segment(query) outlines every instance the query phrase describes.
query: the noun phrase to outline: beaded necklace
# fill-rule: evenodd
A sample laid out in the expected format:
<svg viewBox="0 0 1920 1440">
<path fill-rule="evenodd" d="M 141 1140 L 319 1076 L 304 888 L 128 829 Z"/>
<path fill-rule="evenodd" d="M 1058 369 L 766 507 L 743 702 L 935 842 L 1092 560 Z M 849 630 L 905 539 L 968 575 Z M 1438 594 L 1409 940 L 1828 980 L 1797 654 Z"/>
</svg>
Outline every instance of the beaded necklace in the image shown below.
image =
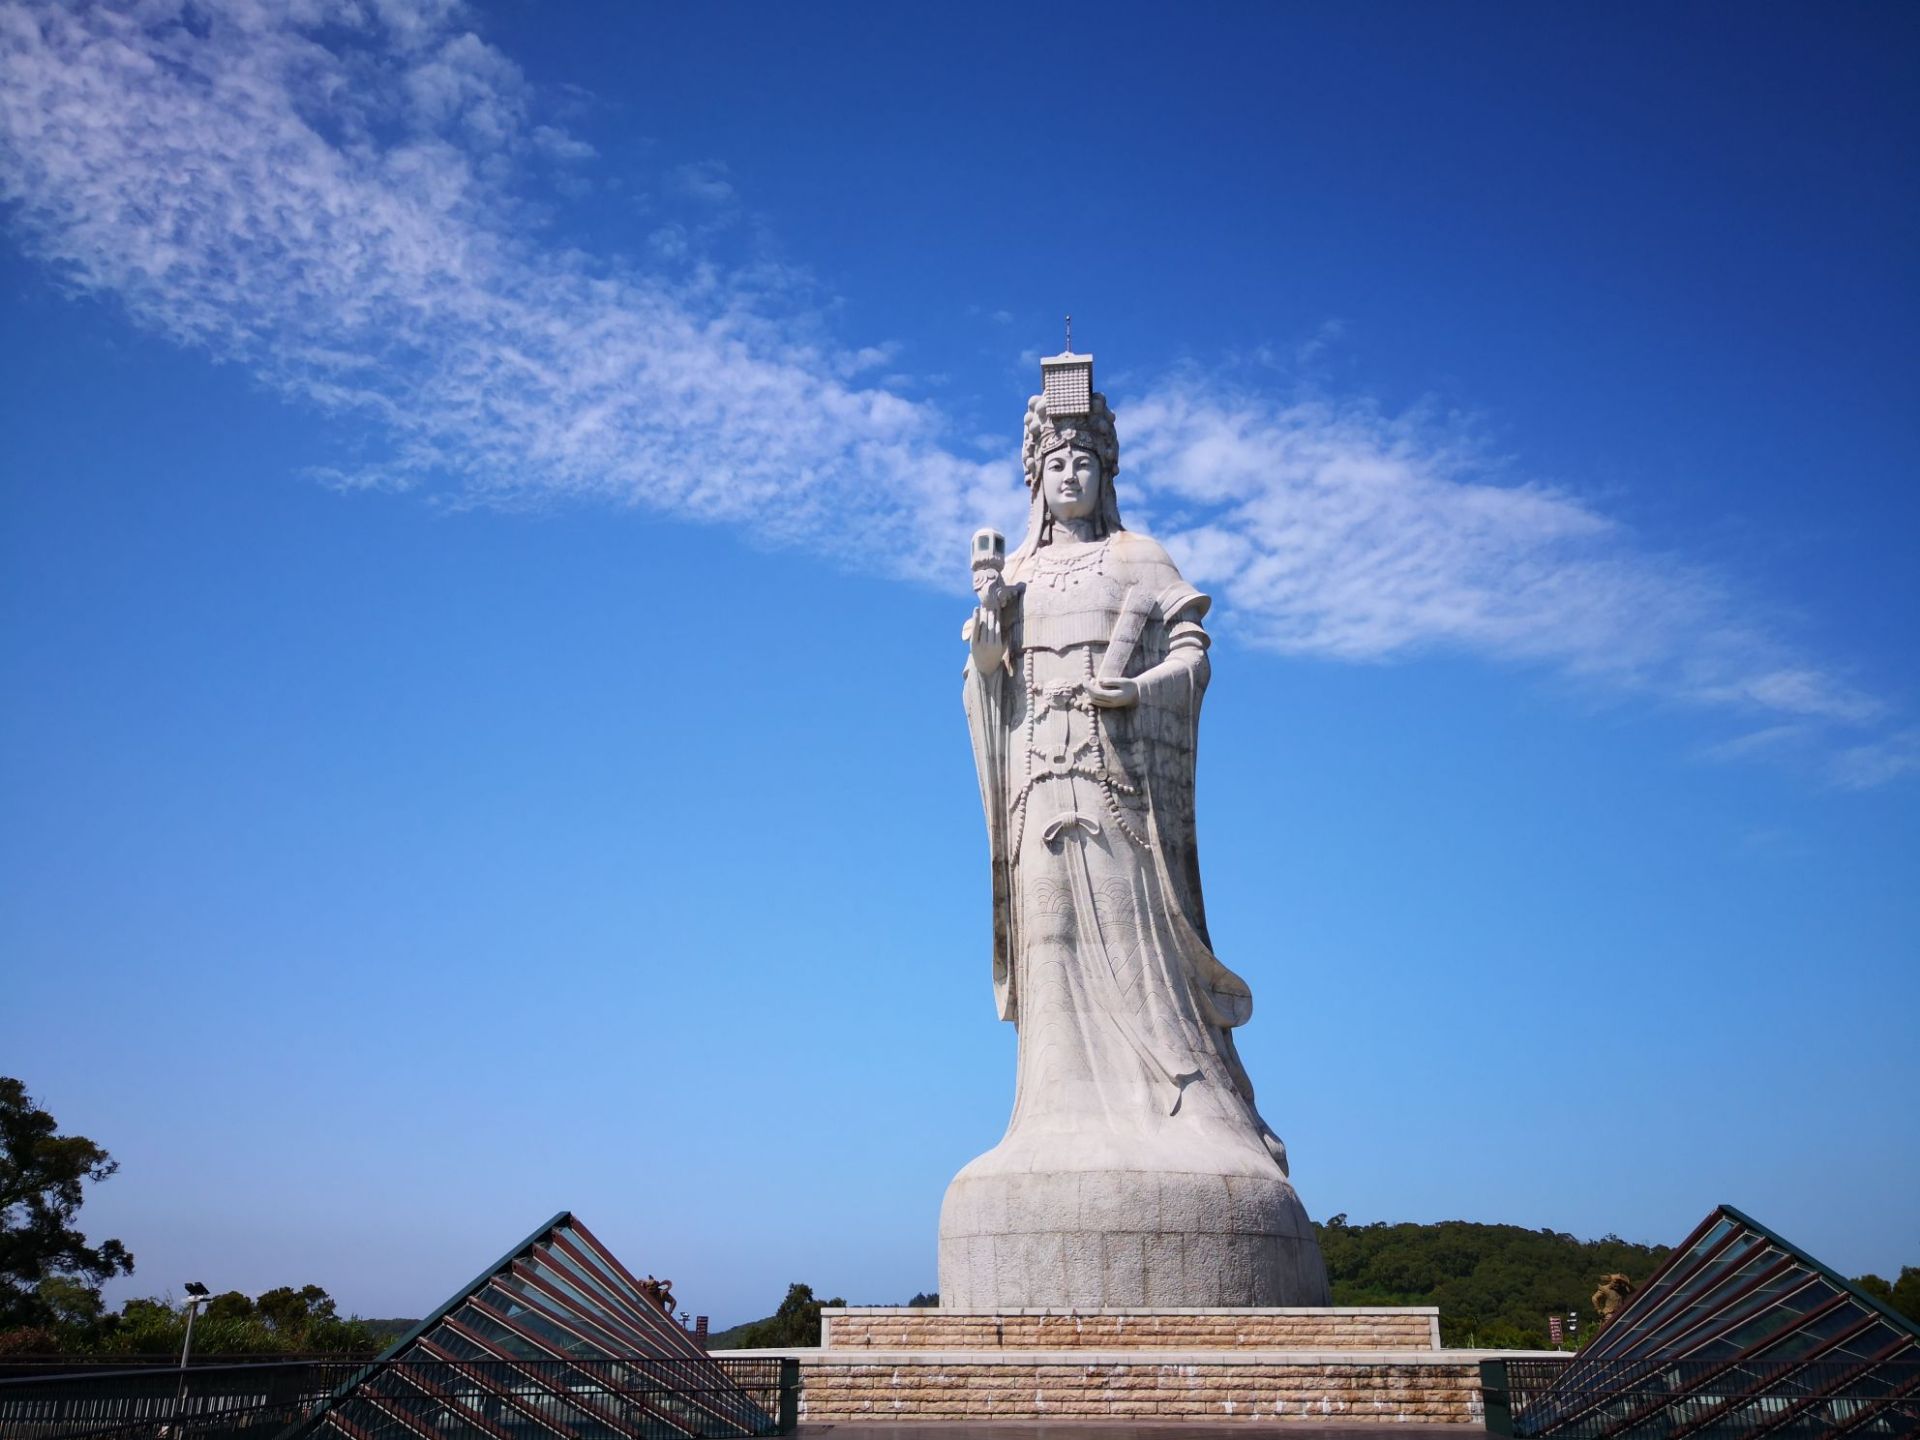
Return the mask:
<svg viewBox="0 0 1920 1440">
<path fill-rule="evenodd" d="M 1062 589 L 1074 586 L 1103 572 L 1111 541 L 1110 535 L 1095 545 L 1088 545 L 1064 556 L 1053 546 L 1043 547 L 1027 558 L 1026 569 L 1028 583 L 1043 584 L 1052 589 Z"/>
</svg>

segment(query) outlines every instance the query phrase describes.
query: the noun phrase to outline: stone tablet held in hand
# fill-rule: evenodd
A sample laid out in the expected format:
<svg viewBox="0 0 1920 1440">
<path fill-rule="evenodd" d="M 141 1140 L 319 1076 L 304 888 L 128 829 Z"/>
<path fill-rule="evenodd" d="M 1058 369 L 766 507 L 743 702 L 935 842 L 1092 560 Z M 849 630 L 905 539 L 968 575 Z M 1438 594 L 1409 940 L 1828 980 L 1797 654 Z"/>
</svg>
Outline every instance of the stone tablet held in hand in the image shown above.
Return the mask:
<svg viewBox="0 0 1920 1440">
<path fill-rule="evenodd" d="M 966 627 L 965 705 L 988 827 L 992 870 L 994 991 L 1000 1014 L 1019 1032 L 1013 1116 L 1000 1143 L 965 1167 L 947 1189 L 940 1220 L 939 1287 L 942 1307 L 979 1311 L 1033 1308 L 1312 1306 L 1331 1303 L 1324 1263 L 1289 1176 L 1285 1148 L 1260 1115 L 1231 1033 L 1251 1016 L 1250 988 L 1214 955 L 1205 924 L 1194 832 L 1194 781 L 1199 705 L 1209 677 L 1206 597 L 1187 584 L 1159 544 L 1122 526 L 1114 490 L 1119 455 L 1112 411 L 1091 385 L 1092 356 L 1069 353 L 1043 361 L 1043 393 L 1028 402 L 1023 457 L 1031 504 L 1027 536 L 1010 557 L 993 531 L 976 535 L 970 555 L 978 604 Z"/>
</svg>

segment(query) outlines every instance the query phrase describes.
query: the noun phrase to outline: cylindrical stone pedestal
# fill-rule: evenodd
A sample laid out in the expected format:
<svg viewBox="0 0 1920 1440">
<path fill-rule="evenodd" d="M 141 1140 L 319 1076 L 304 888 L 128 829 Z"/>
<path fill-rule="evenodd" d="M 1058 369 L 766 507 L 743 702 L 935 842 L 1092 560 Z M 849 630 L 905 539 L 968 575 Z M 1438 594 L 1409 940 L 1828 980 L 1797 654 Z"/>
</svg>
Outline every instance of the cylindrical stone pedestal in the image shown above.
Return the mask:
<svg viewBox="0 0 1920 1440">
<path fill-rule="evenodd" d="M 1214 1171 L 1126 1169 L 1107 1156 L 1089 1155 L 1096 1168 L 1014 1169 L 1022 1156 L 1003 1145 L 971 1162 L 951 1183 L 942 1206 L 939 1246 L 939 1289 L 942 1308 L 981 1311 L 1031 1308 L 1321 1306 L 1331 1303 L 1324 1264 L 1304 1209 L 1287 1179 L 1265 1158 L 1238 1151 L 1212 1157 L 1220 1163 Z"/>
</svg>

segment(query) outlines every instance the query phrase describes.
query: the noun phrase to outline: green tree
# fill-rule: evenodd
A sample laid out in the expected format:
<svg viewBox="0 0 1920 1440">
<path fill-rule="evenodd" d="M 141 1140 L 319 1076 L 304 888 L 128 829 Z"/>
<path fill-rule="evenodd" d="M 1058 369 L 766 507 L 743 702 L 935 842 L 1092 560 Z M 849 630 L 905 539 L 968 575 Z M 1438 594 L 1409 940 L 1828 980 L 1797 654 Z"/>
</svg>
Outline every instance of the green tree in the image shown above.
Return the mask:
<svg viewBox="0 0 1920 1440">
<path fill-rule="evenodd" d="M 1437 1305 L 1444 1344 L 1485 1348 L 1537 1348 L 1547 1345 L 1547 1315 L 1574 1312 L 1581 1318 L 1577 1337 L 1583 1341 L 1596 1327 L 1590 1296 L 1603 1276 L 1625 1273 L 1634 1284 L 1643 1284 L 1667 1252 L 1665 1248 L 1635 1245 L 1611 1235 L 1589 1242 L 1547 1229 L 1451 1221 L 1425 1225 L 1376 1223 L 1355 1226 L 1343 1213 L 1316 1227 L 1336 1305 Z"/>
<path fill-rule="evenodd" d="M 299 1343 L 317 1326 L 336 1319 L 336 1304 L 322 1287 L 309 1284 L 297 1290 L 284 1286 L 262 1293 L 254 1303 L 256 1311 L 277 1333 L 295 1343 Z"/>
<path fill-rule="evenodd" d="M 1890 1282 L 1880 1275 L 1871 1273 L 1854 1278 L 1852 1284 L 1909 1319 L 1920 1321 L 1920 1267 L 1904 1266 L 1897 1281 Z"/>
<path fill-rule="evenodd" d="M 133 1272 L 133 1257 L 117 1239 L 90 1246 L 74 1222 L 84 1198 L 83 1185 L 108 1179 L 118 1167 L 106 1150 L 83 1136 L 60 1136 L 54 1117 L 35 1103 L 21 1080 L 0 1076 L 0 1328 L 44 1325 L 59 1318 L 55 1305 L 73 1306 L 72 1292 L 58 1289 L 44 1296 L 40 1286 L 50 1278 L 70 1279 L 94 1289 L 111 1277 Z"/>
<path fill-rule="evenodd" d="M 300 1288 L 280 1287 L 252 1300 L 236 1291 L 217 1296 L 207 1305 L 193 1332 L 193 1355 L 206 1361 L 226 1356 L 293 1354 L 371 1356 L 383 1348 L 392 1335 L 356 1319 L 340 1319 L 333 1301 L 321 1287 L 309 1285 Z M 184 1312 L 159 1299 L 129 1299 L 118 1316 L 108 1317 L 81 1348 L 104 1353 L 135 1355 L 178 1355 L 184 1338 Z"/>
<path fill-rule="evenodd" d="M 255 1314 L 254 1302 L 241 1292 L 229 1291 L 213 1297 L 204 1307 L 203 1318 L 209 1321 L 247 1320 Z"/>
<path fill-rule="evenodd" d="M 1883 1277 L 1874 1272 L 1854 1277 L 1852 1283 L 1863 1292 L 1889 1306 L 1894 1306 L 1894 1286 Z"/>
<path fill-rule="evenodd" d="M 1897 1281 L 1893 1285 L 1892 1306 L 1909 1319 L 1920 1321 L 1920 1267 L 1904 1266 Z"/>
<path fill-rule="evenodd" d="M 159 1298 L 131 1298 L 124 1303 L 119 1314 L 102 1326 L 96 1347 L 112 1353 L 134 1355 L 178 1355 L 183 1339 L 184 1319 L 181 1313 Z M 196 1348 L 204 1352 L 204 1338 L 196 1330 Z"/>
<path fill-rule="evenodd" d="M 735 1343 L 741 1348 L 789 1348 L 818 1347 L 820 1339 L 820 1312 L 824 1306 L 845 1306 L 845 1300 L 837 1297 L 826 1301 L 816 1300 L 810 1286 L 796 1282 L 790 1286 L 788 1293 L 773 1316 L 742 1328 Z"/>
<path fill-rule="evenodd" d="M 41 1280 L 36 1287 L 36 1294 L 48 1317 L 56 1324 L 67 1330 L 86 1331 L 99 1323 L 105 1309 L 99 1289 L 71 1276 L 49 1275 Z"/>
</svg>

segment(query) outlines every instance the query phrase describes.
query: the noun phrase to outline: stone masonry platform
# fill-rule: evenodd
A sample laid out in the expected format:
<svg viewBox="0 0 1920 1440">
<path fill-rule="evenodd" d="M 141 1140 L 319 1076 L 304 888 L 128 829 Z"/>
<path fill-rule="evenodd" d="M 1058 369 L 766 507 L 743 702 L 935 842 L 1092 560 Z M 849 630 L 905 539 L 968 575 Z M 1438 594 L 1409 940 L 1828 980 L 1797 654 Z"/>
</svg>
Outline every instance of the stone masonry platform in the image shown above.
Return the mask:
<svg viewBox="0 0 1920 1440">
<path fill-rule="evenodd" d="M 823 1310 L 821 1349 L 731 1354 L 791 1354 L 800 1367 L 799 1417 L 808 1426 L 947 1425 L 957 1440 L 980 1425 L 1063 1425 L 1154 1426 L 1259 1422 L 1305 1438 L 1328 1426 L 1483 1426 L 1478 1362 L 1499 1352 L 1439 1349 L 1437 1311 L 1429 1307 L 960 1312 L 927 1307 L 848 1307 Z"/>
<path fill-rule="evenodd" d="M 1135 1350 L 1030 1350 L 1009 1354 L 905 1352 L 861 1358 L 828 1350 L 801 1362 L 801 1420 L 810 1422 L 873 1419 L 1157 1419 L 1187 1421 L 1364 1421 L 1389 1425 L 1484 1425 L 1478 1358 L 1427 1350 L 1414 1357 L 1361 1352 L 1315 1356 L 1293 1352 L 1194 1350 L 1143 1355 Z"/>
<path fill-rule="evenodd" d="M 1044 1421 L 866 1421 L 805 1424 L 796 1433 L 805 1440 L 915 1440 L 1097 1440 L 1216 1440 L 1221 1428 L 1217 1423 L 1151 1420 L 1067 1419 Z M 1381 1433 L 1377 1426 L 1364 1423 L 1324 1423 L 1293 1421 L 1236 1425 L 1235 1435 L 1284 1436 L 1289 1440 L 1349 1440 Z M 1440 1440 L 1444 1437 L 1461 1440 L 1459 1427 L 1409 1423 L 1393 1428 L 1394 1440 Z"/>
<path fill-rule="evenodd" d="M 1439 1343 L 1438 1309 L 1433 1307 L 1327 1307 L 1053 1310 L 1042 1309 L 969 1312 L 932 1307 L 842 1307 L 822 1310 L 822 1348 L 833 1350 L 933 1350 L 951 1352 L 983 1350 L 1209 1350 L 1213 1349 L 1309 1351 L 1438 1350 Z"/>
<path fill-rule="evenodd" d="M 1093 1419 L 1406 1423 L 1483 1425 L 1477 1352 L 1080 1351 L 799 1352 L 801 1373 L 800 1419 L 807 1422 Z"/>
</svg>

